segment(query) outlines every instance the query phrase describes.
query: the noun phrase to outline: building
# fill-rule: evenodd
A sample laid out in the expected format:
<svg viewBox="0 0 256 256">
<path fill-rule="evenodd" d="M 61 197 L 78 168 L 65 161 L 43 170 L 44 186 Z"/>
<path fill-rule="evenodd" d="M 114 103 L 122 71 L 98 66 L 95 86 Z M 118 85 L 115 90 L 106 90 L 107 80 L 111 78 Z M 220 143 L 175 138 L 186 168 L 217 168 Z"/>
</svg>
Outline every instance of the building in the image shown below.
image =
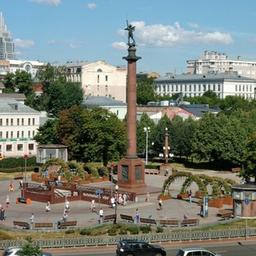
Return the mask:
<svg viewBox="0 0 256 256">
<path fill-rule="evenodd" d="M 36 155 L 37 143 L 33 139 L 37 132 L 39 127 L 40 117 L 40 112 L 37 111 L 13 99 L 9 98 L 1 98 L 0 101 L 0 152 L 2 157 L 21 157 L 26 155 L 31 156 Z"/>
<path fill-rule="evenodd" d="M 100 107 L 106 109 L 117 116 L 118 118 L 122 120 L 125 118 L 127 111 L 127 104 L 121 101 L 115 100 L 111 98 L 102 96 L 88 96 L 83 100 L 82 105 L 88 108 L 93 108 Z"/>
<path fill-rule="evenodd" d="M 238 73 L 238 75 L 251 78 L 256 79 L 256 61 L 248 61 L 242 60 L 240 56 L 237 57 L 237 59 L 230 59 L 227 55 L 223 53 L 219 53 L 215 51 L 205 51 L 204 53 L 199 59 L 195 60 L 187 60 L 187 73 L 190 74 L 198 74 L 219 73 L 223 73 L 227 71 L 234 71 Z"/>
<path fill-rule="evenodd" d="M 0 60 L 13 59 L 15 59 L 14 47 L 14 43 L 10 33 L 7 29 L 7 27 L 4 21 L 4 19 L 2 13 L 0 13 Z"/>
<path fill-rule="evenodd" d="M 96 62 L 70 62 L 65 65 L 67 70 L 66 72 L 68 81 L 81 83 L 85 96 L 103 96 L 112 98 L 117 100 L 121 100 L 122 102 L 126 102 L 126 87 L 127 73 L 127 69 L 123 67 L 114 66 L 109 64 L 104 61 L 98 61 Z"/>
<path fill-rule="evenodd" d="M 154 89 L 157 94 L 162 96 L 167 95 L 172 96 L 179 93 L 183 93 L 183 96 L 189 97 L 202 96 L 205 92 L 210 90 L 216 93 L 217 97 L 223 99 L 227 96 L 239 96 L 249 100 L 251 99 L 255 99 L 256 87 L 256 79 L 253 79 L 241 76 L 236 73 L 232 72 L 226 72 L 226 73 L 204 74 L 206 75 L 195 74 L 173 75 L 173 76 L 157 78 L 154 82 Z"/>
</svg>

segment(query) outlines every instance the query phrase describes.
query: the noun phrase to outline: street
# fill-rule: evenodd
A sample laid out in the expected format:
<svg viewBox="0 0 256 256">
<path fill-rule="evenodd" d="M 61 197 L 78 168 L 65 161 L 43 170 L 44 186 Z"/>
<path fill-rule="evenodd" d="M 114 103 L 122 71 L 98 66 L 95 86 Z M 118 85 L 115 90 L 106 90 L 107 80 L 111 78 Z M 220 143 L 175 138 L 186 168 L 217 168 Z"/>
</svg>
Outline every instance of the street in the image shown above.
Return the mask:
<svg viewBox="0 0 256 256">
<path fill-rule="evenodd" d="M 256 243 L 254 242 L 241 242 L 240 244 L 236 242 L 232 242 L 228 244 L 222 243 L 224 244 L 218 243 L 219 244 L 195 245 L 192 244 L 188 245 L 184 245 L 186 246 L 181 245 L 176 247 L 168 248 L 170 246 L 163 246 L 166 250 L 168 256 L 175 256 L 179 248 L 195 248 L 202 247 L 208 250 L 219 254 L 225 256 L 239 256 L 243 255 L 250 256 L 255 256 L 256 250 Z M 54 256 L 71 256 L 69 255 L 82 256 L 86 255 L 95 256 L 114 256 L 115 254 L 115 248 L 111 246 L 111 248 L 109 247 L 101 248 L 97 248 L 94 250 L 93 248 L 84 250 L 81 248 L 75 248 L 69 252 L 67 252 L 53 253 Z"/>
</svg>

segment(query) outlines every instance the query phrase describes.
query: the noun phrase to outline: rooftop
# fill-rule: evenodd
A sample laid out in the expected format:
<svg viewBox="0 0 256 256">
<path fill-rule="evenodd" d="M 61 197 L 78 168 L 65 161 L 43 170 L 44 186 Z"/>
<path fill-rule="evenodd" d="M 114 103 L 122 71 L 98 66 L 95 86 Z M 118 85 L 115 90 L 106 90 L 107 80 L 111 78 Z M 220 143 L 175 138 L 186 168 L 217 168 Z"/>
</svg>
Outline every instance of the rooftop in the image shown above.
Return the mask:
<svg viewBox="0 0 256 256">
<path fill-rule="evenodd" d="M 82 105 L 89 107 L 93 107 L 108 106 L 126 106 L 126 104 L 124 102 L 110 98 L 111 97 L 99 96 L 88 96 L 83 100 Z"/>
</svg>

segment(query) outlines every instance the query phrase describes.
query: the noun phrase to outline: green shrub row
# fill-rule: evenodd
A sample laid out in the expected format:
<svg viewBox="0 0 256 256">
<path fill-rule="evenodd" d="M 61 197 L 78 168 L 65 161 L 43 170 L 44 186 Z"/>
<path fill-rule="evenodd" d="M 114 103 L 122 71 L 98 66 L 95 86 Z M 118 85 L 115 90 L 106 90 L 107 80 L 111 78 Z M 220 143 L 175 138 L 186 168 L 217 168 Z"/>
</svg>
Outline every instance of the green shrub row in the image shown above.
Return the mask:
<svg viewBox="0 0 256 256">
<path fill-rule="evenodd" d="M 4 159 L 0 161 L 0 170 L 3 169 L 10 169 L 20 167 L 24 168 L 25 164 L 25 162 L 24 158 L 20 157 L 21 158 L 4 158 Z M 36 166 L 36 157 L 29 157 L 26 161 L 26 163 L 27 167 L 34 166 Z"/>
</svg>

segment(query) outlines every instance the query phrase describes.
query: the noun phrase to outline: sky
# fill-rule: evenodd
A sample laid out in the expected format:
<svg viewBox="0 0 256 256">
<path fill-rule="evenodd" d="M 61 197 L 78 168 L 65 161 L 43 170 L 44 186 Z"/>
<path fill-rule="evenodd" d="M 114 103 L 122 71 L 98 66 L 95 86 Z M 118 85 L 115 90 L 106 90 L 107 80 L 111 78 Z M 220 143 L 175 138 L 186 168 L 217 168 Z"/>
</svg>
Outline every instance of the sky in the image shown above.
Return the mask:
<svg viewBox="0 0 256 256">
<path fill-rule="evenodd" d="M 186 60 L 196 59 L 202 55 L 205 50 L 225 53 L 232 59 L 239 57 L 245 60 L 256 60 L 256 36 L 255 32 L 256 10 L 256 1 L 250 0 L 216 0 L 212 1 L 202 0 L 0 0 L 0 10 L 3 14 L 7 27 L 10 32 L 15 43 L 17 59 L 36 60 L 53 63 L 64 63 L 68 61 L 91 61 L 104 60 L 112 65 L 125 66 L 127 62 L 121 58 L 127 55 L 127 41 L 126 20 L 135 26 L 134 36 L 137 47 L 137 55 L 143 58 L 137 62 L 137 72 L 157 72 L 161 74 L 170 73 L 181 73 L 186 71 Z"/>
</svg>

